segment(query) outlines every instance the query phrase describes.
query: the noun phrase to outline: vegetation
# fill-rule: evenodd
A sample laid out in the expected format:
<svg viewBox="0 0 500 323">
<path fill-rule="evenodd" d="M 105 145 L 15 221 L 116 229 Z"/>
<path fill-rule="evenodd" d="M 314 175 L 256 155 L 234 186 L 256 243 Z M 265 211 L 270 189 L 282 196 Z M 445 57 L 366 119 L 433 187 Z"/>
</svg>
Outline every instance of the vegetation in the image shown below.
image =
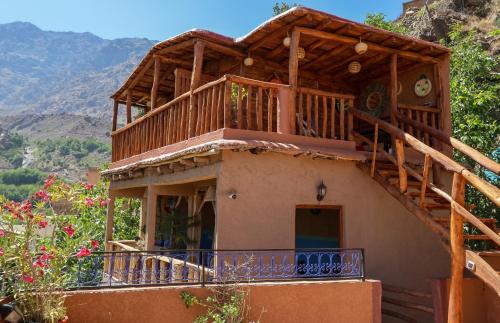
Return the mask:
<svg viewBox="0 0 500 323">
<path fill-rule="evenodd" d="M 20 135 L 16 133 L 11 133 L 5 132 L 2 134 L 4 138 L 0 138 L 0 159 L 6 160 L 11 166 L 16 168 L 22 166 L 24 148 L 26 144 L 26 140 Z M 0 131 L 1 134 L 1 128 Z"/>
<path fill-rule="evenodd" d="M 84 258 L 103 250 L 107 205 L 110 201 L 107 196 L 107 183 L 102 182 L 96 185 L 81 183 L 68 184 L 51 174 L 43 183 L 43 187 L 22 203 L 11 201 L 0 195 L 0 267 L 2 271 L 0 296 L 12 296 L 26 321 L 47 322 L 58 322 L 65 319 L 64 294 L 60 293 L 64 288 L 74 286 L 77 281 L 77 266 L 89 266 L 91 262 L 83 262 Z M 140 209 L 139 204 L 128 199 L 117 199 L 115 211 L 115 237 L 122 239 L 134 239 L 139 227 Z M 70 203 L 70 208 L 62 212 L 57 206 L 59 202 Z M 24 181 L 30 176 L 13 177 L 15 181 Z"/>
<path fill-rule="evenodd" d="M 44 181 L 48 174 L 35 169 L 19 168 L 20 169 L 7 170 L 0 173 L 0 195 L 2 195 L 8 199 L 19 202 L 27 198 L 42 187 Z"/>
<path fill-rule="evenodd" d="M 365 23 L 376 27 L 394 32 L 404 34 L 408 33 L 408 28 L 401 23 L 399 22 L 394 22 L 390 20 L 387 19 L 385 14 L 379 13 L 374 13 L 372 14 L 368 14 L 366 18 L 365 19 Z"/>
<path fill-rule="evenodd" d="M 301 5 L 297 3 L 290 3 L 283 1 L 279 2 L 275 2 L 275 3 L 273 7 L 273 12 L 274 16 L 276 16 L 292 8 L 293 7 Z"/>
</svg>

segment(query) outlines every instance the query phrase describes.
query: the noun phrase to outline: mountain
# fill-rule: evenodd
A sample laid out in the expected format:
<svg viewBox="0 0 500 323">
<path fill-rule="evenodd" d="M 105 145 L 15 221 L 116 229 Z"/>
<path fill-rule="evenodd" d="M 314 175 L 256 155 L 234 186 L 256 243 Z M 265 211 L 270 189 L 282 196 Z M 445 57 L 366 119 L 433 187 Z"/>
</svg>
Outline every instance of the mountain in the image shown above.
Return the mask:
<svg viewBox="0 0 500 323">
<path fill-rule="evenodd" d="M 154 42 L 148 39 L 130 38 L 107 40 L 90 33 L 61 32 L 43 31 L 31 23 L 21 22 L 0 24 L 0 113 L 4 115 L 33 114 L 57 114 L 61 113 L 85 115 L 96 117 L 109 117 L 111 104 L 109 97 L 119 86 Z"/>
</svg>

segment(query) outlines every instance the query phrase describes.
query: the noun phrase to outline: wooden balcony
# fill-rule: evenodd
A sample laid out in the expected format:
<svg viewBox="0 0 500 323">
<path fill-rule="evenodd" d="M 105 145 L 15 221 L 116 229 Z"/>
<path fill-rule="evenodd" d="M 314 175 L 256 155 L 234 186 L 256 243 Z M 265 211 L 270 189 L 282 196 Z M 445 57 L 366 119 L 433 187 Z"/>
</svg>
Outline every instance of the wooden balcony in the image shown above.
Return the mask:
<svg viewBox="0 0 500 323">
<path fill-rule="evenodd" d="M 233 75 L 226 75 L 219 79 L 203 85 L 191 92 L 187 92 L 130 123 L 112 133 L 112 161 L 115 162 L 159 148 L 177 143 L 221 129 L 228 128 L 329 139 L 350 140 L 349 131 L 352 127 L 352 118 L 348 113 L 348 108 L 353 106 L 354 96 L 350 95 L 326 92 L 315 89 L 299 88 L 295 91 L 288 85 L 260 81 Z"/>
</svg>

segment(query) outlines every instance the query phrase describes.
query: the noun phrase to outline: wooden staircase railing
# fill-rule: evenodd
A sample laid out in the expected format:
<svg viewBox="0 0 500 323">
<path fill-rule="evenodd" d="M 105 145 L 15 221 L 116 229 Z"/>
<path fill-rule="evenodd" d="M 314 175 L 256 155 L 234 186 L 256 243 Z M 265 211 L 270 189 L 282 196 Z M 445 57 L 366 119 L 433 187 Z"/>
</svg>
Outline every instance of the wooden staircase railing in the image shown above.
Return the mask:
<svg viewBox="0 0 500 323">
<path fill-rule="evenodd" d="M 496 243 L 496 250 L 500 244 L 500 238 L 494 220 L 478 218 L 469 211 L 464 203 L 466 184 L 480 192 L 498 207 L 500 203 L 500 189 L 487 182 L 441 152 L 394 125 L 374 117 L 365 112 L 350 108 L 349 111 L 356 121 L 364 122 L 373 126 L 374 131 L 373 140 L 352 129 L 352 134 L 356 139 L 367 144 L 372 148 L 371 157 L 371 166 L 361 166 L 393 196 L 433 231 L 441 236 L 444 244 L 451 253 L 452 261 L 449 314 L 453 322 L 461 322 L 461 309 L 463 270 L 465 266 L 500 295 L 500 276 L 478 253 L 464 248 L 464 239 L 486 239 Z M 402 128 L 409 125 L 418 130 L 423 138 L 431 138 L 456 149 L 496 174 L 500 174 L 500 165 L 484 156 L 474 149 L 443 133 L 418 121 L 409 118 L 398 112 L 396 117 L 402 124 Z M 432 165 L 441 167 L 454 175 L 450 194 L 436 184 L 429 169 Z M 394 152 L 391 153 L 382 149 L 377 149 L 379 134 L 381 130 L 390 135 L 394 143 Z M 423 165 L 408 162 L 405 155 L 407 151 L 406 147 L 423 155 Z M 464 222 L 468 222 L 483 234 L 481 235 L 464 235 Z M 450 210 L 450 218 L 435 214 L 444 210 Z M 449 228 L 445 227 L 448 222 Z"/>
</svg>

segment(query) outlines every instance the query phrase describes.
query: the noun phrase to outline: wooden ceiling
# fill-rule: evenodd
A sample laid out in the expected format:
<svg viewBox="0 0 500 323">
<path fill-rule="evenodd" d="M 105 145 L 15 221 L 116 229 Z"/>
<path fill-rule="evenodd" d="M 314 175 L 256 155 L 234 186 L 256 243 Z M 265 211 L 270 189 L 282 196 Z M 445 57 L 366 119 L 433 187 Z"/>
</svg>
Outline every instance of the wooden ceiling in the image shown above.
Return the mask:
<svg viewBox="0 0 500 323">
<path fill-rule="evenodd" d="M 204 54 L 204 66 L 211 62 L 241 64 L 244 57 L 251 56 L 257 62 L 264 63 L 269 68 L 287 75 L 289 49 L 283 45 L 283 39 L 295 29 L 301 29 L 300 45 L 305 51 L 305 58 L 299 61 L 299 74 L 303 77 L 330 80 L 356 82 L 369 78 L 378 78 L 388 72 L 388 63 L 392 53 L 398 53 L 398 70 L 404 70 L 417 64 L 433 62 L 450 51 L 446 47 L 414 38 L 397 34 L 345 19 L 323 12 L 304 7 L 296 7 L 265 22 L 245 36 L 235 39 L 204 30 L 192 30 L 157 44 L 150 50 L 119 90 L 111 97 L 125 103 L 127 89 L 132 88 L 132 101 L 134 105 L 144 106 L 149 99 L 153 79 L 154 57 L 159 55 L 162 59 L 158 97 L 171 99 L 174 88 L 174 68 L 191 69 L 193 60 L 194 44 L 199 39 L 206 43 Z M 362 72 L 353 76 L 347 70 L 348 63 L 355 60 L 362 64 Z M 357 55 L 353 47 L 360 39 L 368 45 L 368 52 L 362 55 Z"/>
</svg>

